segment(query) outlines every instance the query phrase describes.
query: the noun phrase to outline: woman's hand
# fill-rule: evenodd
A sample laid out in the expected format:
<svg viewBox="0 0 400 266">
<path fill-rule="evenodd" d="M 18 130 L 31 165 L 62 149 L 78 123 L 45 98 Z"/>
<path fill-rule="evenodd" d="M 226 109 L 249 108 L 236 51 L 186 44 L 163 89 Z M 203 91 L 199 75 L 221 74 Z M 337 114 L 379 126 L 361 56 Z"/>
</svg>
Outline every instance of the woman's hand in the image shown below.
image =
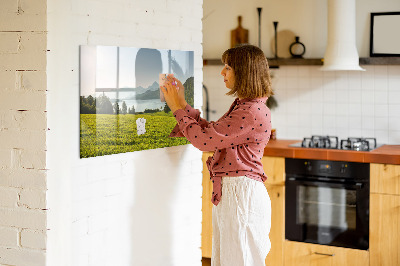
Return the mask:
<svg viewBox="0 0 400 266">
<path fill-rule="evenodd" d="M 176 78 L 172 76 L 172 78 L 171 76 L 172 81 L 176 82 L 178 89 L 179 87 L 178 93 L 179 101 L 182 108 L 185 108 L 187 104 L 186 100 L 185 99 L 185 89 L 181 82 L 181 81 Z"/>
<path fill-rule="evenodd" d="M 180 82 L 178 84 L 174 82 L 176 82 L 175 80 L 169 77 L 168 77 L 165 82 L 164 86 L 160 86 L 167 104 L 173 113 L 178 109 L 182 109 L 186 107 L 186 103 L 183 107 L 181 101 L 181 92 L 179 92 L 180 91 L 184 90 L 184 87 L 182 90 L 179 86 Z M 177 84 L 179 89 L 179 91 L 178 92 L 177 86 L 173 84 Z"/>
</svg>

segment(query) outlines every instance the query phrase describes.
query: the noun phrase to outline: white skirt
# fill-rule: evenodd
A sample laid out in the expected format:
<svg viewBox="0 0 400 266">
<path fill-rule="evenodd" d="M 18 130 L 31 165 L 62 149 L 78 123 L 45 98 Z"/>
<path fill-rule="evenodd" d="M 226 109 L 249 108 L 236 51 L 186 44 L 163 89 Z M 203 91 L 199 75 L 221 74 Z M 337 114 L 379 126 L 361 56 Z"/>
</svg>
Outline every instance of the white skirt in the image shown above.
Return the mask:
<svg viewBox="0 0 400 266">
<path fill-rule="evenodd" d="M 267 191 L 263 183 L 244 176 L 238 177 L 222 177 L 222 195 L 221 200 L 217 206 L 213 205 L 212 216 L 213 229 L 212 246 L 212 266 L 261 266 L 265 265 L 265 259 L 271 247 L 269 235 L 271 224 L 271 202 Z"/>
</svg>

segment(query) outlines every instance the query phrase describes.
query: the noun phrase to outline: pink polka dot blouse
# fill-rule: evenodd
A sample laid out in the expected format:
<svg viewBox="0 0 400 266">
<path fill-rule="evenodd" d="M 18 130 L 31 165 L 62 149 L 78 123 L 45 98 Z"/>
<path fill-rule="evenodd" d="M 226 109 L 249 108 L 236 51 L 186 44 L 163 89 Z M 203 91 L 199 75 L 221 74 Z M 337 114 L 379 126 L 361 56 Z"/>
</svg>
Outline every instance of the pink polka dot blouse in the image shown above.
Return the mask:
<svg viewBox="0 0 400 266">
<path fill-rule="evenodd" d="M 217 122 L 209 122 L 200 117 L 200 111 L 188 105 L 184 109 L 180 109 L 174 112 L 174 116 L 178 123 L 170 135 L 170 137 L 186 137 L 191 144 L 202 151 L 214 151 L 214 155 L 207 160 L 207 166 L 210 173 L 210 178 L 213 183 L 212 203 L 217 206 L 220 201 L 222 195 L 221 182 L 222 178 L 226 176 L 245 176 L 263 182 L 266 180 L 267 176 L 265 175 L 261 161 L 264 150 L 270 138 L 271 122 L 270 111 L 266 105 L 267 97 L 263 98 L 235 100 L 228 111 Z"/>
</svg>

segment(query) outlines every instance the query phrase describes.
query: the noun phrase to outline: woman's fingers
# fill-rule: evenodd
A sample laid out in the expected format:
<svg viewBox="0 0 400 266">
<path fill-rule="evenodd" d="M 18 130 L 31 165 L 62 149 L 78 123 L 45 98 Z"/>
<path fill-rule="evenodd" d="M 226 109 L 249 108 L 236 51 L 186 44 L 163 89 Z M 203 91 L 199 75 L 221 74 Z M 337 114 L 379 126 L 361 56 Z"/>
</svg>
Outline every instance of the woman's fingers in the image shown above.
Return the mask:
<svg viewBox="0 0 400 266">
<path fill-rule="evenodd" d="M 164 86 L 160 86 L 160 88 L 162 91 L 164 95 L 164 97 L 167 93 L 167 91 L 165 87 Z"/>
<path fill-rule="evenodd" d="M 184 88 L 182 84 L 181 81 L 175 78 L 173 79 L 177 82 L 177 86 L 181 89 L 185 89 Z"/>
<path fill-rule="evenodd" d="M 172 76 L 167 76 L 163 88 L 161 88 L 165 98 L 166 102 L 172 111 L 176 110 L 177 109 L 184 108 L 187 104 L 184 97 L 184 87 L 182 86 L 180 81 Z M 182 89 L 179 88 L 181 85 Z"/>
<path fill-rule="evenodd" d="M 177 92 L 175 84 L 174 86 L 173 83 L 170 81 L 166 81 L 165 86 L 167 90 L 168 94 L 175 95 L 177 95 Z"/>
</svg>

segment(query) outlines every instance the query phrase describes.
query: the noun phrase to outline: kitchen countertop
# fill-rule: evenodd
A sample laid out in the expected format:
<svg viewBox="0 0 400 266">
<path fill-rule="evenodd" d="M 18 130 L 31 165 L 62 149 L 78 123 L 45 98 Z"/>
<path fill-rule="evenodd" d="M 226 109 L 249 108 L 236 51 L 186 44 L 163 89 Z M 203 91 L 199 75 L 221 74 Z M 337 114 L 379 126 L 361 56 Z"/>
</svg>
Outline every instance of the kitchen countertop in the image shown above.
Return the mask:
<svg viewBox="0 0 400 266">
<path fill-rule="evenodd" d="M 264 151 L 264 156 L 271 156 L 291 158 L 311 159 L 322 160 L 346 161 L 353 162 L 398 164 L 400 164 L 400 145 L 383 145 L 371 151 L 361 151 L 343 150 L 329 149 L 311 148 L 291 147 L 288 145 L 302 141 L 300 140 L 270 140 Z"/>
</svg>

